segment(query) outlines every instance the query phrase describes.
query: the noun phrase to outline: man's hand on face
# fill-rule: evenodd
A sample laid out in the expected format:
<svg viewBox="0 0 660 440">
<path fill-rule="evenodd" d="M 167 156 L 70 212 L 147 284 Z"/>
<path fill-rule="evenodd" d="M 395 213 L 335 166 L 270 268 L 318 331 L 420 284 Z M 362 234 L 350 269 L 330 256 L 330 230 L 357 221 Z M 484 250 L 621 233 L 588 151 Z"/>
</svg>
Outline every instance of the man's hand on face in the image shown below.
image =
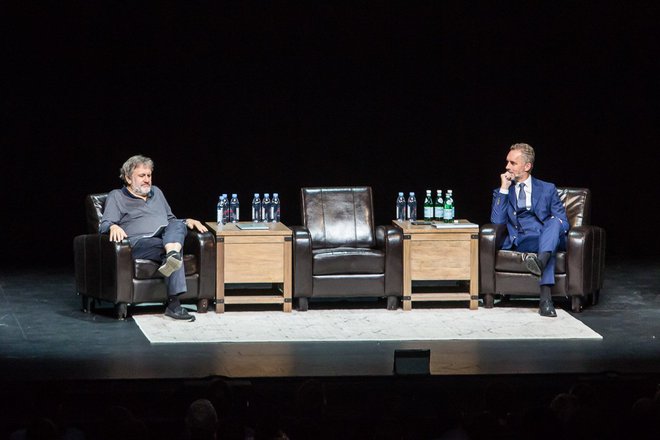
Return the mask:
<svg viewBox="0 0 660 440">
<path fill-rule="evenodd" d="M 501 179 L 501 189 L 503 189 L 508 190 L 513 183 L 515 182 L 515 178 L 514 174 L 508 171 L 506 171 L 506 172 L 500 175 Z"/>
<path fill-rule="evenodd" d="M 109 237 L 110 241 L 115 242 L 120 242 L 124 239 L 128 237 L 126 233 L 120 226 L 116 225 L 111 225 L 109 233 Z"/>
</svg>

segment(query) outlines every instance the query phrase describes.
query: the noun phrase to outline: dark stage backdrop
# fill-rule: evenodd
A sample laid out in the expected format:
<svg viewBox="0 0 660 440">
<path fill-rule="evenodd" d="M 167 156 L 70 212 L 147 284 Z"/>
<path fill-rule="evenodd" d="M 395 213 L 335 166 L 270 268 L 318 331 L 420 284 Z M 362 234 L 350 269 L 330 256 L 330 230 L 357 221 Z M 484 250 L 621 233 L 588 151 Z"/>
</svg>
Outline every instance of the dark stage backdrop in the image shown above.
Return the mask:
<svg viewBox="0 0 660 440">
<path fill-rule="evenodd" d="M 252 192 L 280 192 L 283 222 L 300 224 L 299 187 L 321 185 L 371 185 L 375 195 L 376 222 L 390 223 L 397 191 L 415 191 L 421 203 L 425 189 L 454 189 L 457 216 L 482 224 L 488 222 L 492 188 L 497 186 L 509 144 L 526 141 L 538 150 L 534 175 L 562 186 L 583 186 L 593 189 L 593 223 L 607 228 L 610 254 L 655 254 L 660 243 L 654 231 L 656 197 L 651 189 L 658 166 L 654 148 L 658 133 L 658 8 L 654 2 L 509 2 L 505 1 L 355 2 L 18 2 L 2 2 L 2 145 L 4 261 L 72 265 L 72 237 L 85 232 L 83 196 L 118 187 L 118 168 L 131 154 L 142 153 L 156 160 L 154 180 L 165 192 L 177 216 L 212 220 L 218 194 L 238 192 L 246 219 Z"/>
</svg>

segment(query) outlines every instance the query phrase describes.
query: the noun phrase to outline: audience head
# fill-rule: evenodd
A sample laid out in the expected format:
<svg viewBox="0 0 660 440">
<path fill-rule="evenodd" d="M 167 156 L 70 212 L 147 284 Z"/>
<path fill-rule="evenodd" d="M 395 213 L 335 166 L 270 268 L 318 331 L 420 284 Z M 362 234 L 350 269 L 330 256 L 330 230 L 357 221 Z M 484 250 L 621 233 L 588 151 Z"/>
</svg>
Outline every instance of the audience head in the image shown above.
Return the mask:
<svg viewBox="0 0 660 440">
<path fill-rule="evenodd" d="M 218 416 L 215 408 L 209 399 L 197 399 L 191 403 L 187 411 L 185 419 L 185 424 L 191 439 L 215 439 L 218 426 Z"/>
</svg>

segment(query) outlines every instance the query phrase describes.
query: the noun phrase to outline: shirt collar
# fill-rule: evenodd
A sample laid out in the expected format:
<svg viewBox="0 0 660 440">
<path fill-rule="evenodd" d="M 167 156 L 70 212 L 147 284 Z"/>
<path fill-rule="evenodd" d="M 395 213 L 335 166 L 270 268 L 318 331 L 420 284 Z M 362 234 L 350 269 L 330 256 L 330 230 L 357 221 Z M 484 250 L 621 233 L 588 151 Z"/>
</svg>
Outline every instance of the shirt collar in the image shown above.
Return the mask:
<svg viewBox="0 0 660 440">
<path fill-rule="evenodd" d="M 136 199 L 141 199 L 141 198 L 136 196 L 130 192 L 126 186 L 125 185 L 122 189 L 123 194 L 129 197 Z M 147 195 L 147 199 L 152 198 L 154 194 L 153 187 L 152 188 Z"/>
<path fill-rule="evenodd" d="M 519 190 L 521 183 L 524 183 L 526 188 L 529 188 L 531 191 L 532 177 L 530 174 L 527 179 L 521 182 L 519 182 L 515 183 Z"/>
</svg>

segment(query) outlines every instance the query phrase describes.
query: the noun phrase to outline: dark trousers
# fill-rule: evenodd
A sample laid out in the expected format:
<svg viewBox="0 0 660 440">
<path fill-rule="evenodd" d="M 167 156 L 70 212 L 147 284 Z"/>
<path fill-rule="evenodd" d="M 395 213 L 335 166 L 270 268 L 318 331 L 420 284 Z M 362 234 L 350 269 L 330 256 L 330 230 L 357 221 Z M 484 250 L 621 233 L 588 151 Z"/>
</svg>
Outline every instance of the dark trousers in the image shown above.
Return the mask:
<svg viewBox="0 0 660 440">
<path fill-rule="evenodd" d="M 160 235 L 141 239 L 136 242 L 132 248 L 132 255 L 134 259 L 146 259 L 161 262 L 165 254 L 164 244 L 169 243 L 179 243 L 182 247 L 187 233 L 187 228 L 184 222 L 179 220 L 175 220 L 170 222 Z M 168 295 L 178 295 L 187 291 L 184 266 L 182 265 L 180 268 L 172 273 L 169 277 L 165 277 Z"/>
</svg>

